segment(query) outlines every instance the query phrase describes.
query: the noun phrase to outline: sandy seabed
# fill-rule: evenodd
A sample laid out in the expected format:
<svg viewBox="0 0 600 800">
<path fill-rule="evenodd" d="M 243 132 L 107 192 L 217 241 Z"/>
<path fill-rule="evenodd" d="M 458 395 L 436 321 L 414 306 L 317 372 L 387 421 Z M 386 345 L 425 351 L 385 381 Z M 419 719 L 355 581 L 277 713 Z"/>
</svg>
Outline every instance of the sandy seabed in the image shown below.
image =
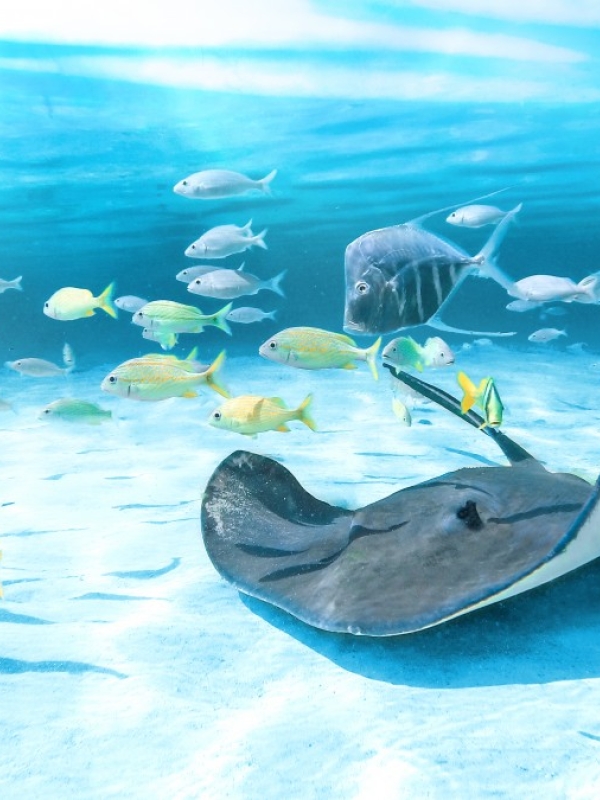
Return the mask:
<svg viewBox="0 0 600 800">
<path fill-rule="evenodd" d="M 102 394 L 98 383 L 114 364 L 59 379 L 36 380 L 5 372 L 0 393 L 15 408 L 0 417 L 3 446 L 0 464 L 0 573 L 5 595 L 0 605 L 0 717 L 3 739 L 1 798 L 190 798 L 243 800 L 397 798 L 595 798 L 600 784 L 600 573 L 598 562 L 532 592 L 418 634 L 380 640 L 316 631 L 275 608 L 240 594 L 217 574 L 203 548 L 199 518 L 202 491 L 213 469 L 233 450 L 243 448 L 282 460 L 308 490 L 328 502 L 356 508 L 403 487 L 461 467 L 506 463 L 493 441 L 431 403 L 414 406 L 412 428 L 403 427 L 393 415 L 388 373 L 375 383 L 364 364 L 354 371 L 302 372 L 248 357 L 227 361 L 222 375 L 234 394 L 280 395 L 294 407 L 311 391 L 317 433 L 295 422 L 290 433 L 267 432 L 254 439 L 208 427 L 206 421 L 218 395 L 143 404 Z M 456 371 L 461 367 L 475 380 L 493 373 L 506 407 L 503 430 L 553 470 L 568 470 L 594 480 L 600 468 L 600 376 L 594 355 L 541 347 L 518 351 L 503 345 L 476 345 L 460 353 L 455 366 L 426 373 L 425 378 L 457 394 Z M 39 420 L 37 414 L 47 402 L 69 394 L 98 402 L 113 411 L 113 420 L 97 427 Z"/>
</svg>

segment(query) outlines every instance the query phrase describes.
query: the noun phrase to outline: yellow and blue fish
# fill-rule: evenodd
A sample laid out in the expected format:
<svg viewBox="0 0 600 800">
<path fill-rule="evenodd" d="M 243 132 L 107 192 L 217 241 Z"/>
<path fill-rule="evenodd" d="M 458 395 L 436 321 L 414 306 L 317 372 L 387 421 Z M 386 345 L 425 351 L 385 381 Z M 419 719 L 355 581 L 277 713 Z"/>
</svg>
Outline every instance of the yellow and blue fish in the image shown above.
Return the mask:
<svg viewBox="0 0 600 800">
<path fill-rule="evenodd" d="M 484 422 L 482 428 L 488 426 L 499 427 L 502 422 L 504 408 L 494 381 L 491 377 L 483 378 L 477 387 L 464 372 L 459 372 L 457 376 L 458 382 L 464 393 L 461 403 L 461 410 L 464 415 L 476 404 L 483 410 Z"/>
</svg>

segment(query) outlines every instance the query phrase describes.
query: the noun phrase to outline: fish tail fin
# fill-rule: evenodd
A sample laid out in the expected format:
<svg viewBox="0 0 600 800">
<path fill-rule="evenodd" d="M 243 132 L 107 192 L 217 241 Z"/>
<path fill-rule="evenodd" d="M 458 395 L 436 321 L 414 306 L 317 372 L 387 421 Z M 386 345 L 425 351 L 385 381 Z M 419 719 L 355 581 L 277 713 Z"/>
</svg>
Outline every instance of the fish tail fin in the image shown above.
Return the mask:
<svg viewBox="0 0 600 800">
<path fill-rule="evenodd" d="M 277 169 L 273 169 L 269 174 L 262 179 L 258 181 L 260 188 L 265 194 L 270 195 L 272 194 L 270 184 L 277 175 Z"/>
<path fill-rule="evenodd" d="M 376 362 L 376 357 L 378 353 L 381 343 L 382 339 L 380 336 L 373 344 L 365 350 L 365 359 L 370 369 L 373 376 L 374 380 L 378 380 L 378 374 Z"/>
<path fill-rule="evenodd" d="M 269 289 L 283 297 L 286 295 L 280 285 L 281 282 L 287 273 L 287 270 L 283 270 L 282 272 L 265 282 L 265 288 Z"/>
<path fill-rule="evenodd" d="M 229 398 L 232 396 L 227 389 L 221 384 L 217 378 L 217 373 L 220 372 L 226 357 L 226 351 L 222 350 L 206 372 L 205 377 L 208 386 L 224 397 Z"/>
<path fill-rule="evenodd" d="M 586 277 L 578 282 L 577 286 L 581 294 L 590 299 L 587 301 L 595 303 L 600 302 L 600 273 L 594 273 Z"/>
<path fill-rule="evenodd" d="M 116 319 L 118 316 L 117 308 L 114 304 L 112 296 L 115 288 L 115 284 L 113 281 L 101 294 L 98 298 L 99 307 L 103 309 L 110 316 Z"/>
<path fill-rule="evenodd" d="M 266 227 L 265 229 L 259 233 L 252 237 L 252 244 L 266 250 L 268 249 L 266 242 L 264 240 L 265 235 L 267 234 L 268 230 Z"/>
<path fill-rule="evenodd" d="M 23 290 L 21 283 L 22 279 L 21 275 L 10 282 L 13 289 L 20 291 L 24 291 Z"/>
<path fill-rule="evenodd" d="M 249 235 L 253 235 L 252 234 L 251 228 L 253 223 L 253 219 L 252 218 L 242 227 L 242 231 L 249 234 Z"/>
<path fill-rule="evenodd" d="M 460 387 L 463 391 L 463 397 L 461 401 L 461 410 L 464 415 L 466 413 L 472 408 L 475 403 L 477 392 L 477 388 L 464 372 L 460 371 L 457 376 L 457 380 Z"/>
<path fill-rule="evenodd" d="M 225 306 L 218 311 L 214 316 L 214 320 L 213 324 L 218 328 L 222 330 L 229 335 L 233 335 L 231 329 L 226 319 L 227 314 L 231 311 L 233 304 L 230 302 Z"/>
<path fill-rule="evenodd" d="M 499 268 L 495 262 L 498 250 L 511 223 L 522 208 L 522 202 L 510 211 L 509 211 L 497 226 L 480 252 L 474 257 L 473 262 L 479 265 L 480 269 L 485 276 L 490 277 L 509 292 L 514 288 L 514 282 L 504 271 Z"/>
<path fill-rule="evenodd" d="M 270 320 L 274 320 L 276 319 L 277 309 L 275 309 L 265 314 L 265 318 L 272 319 Z"/>
<path fill-rule="evenodd" d="M 297 419 L 302 422 L 313 431 L 317 430 L 316 424 L 309 413 L 309 409 L 312 402 L 313 394 L 309 393 L 296 411 L 298 416 Z"/>
</svg>

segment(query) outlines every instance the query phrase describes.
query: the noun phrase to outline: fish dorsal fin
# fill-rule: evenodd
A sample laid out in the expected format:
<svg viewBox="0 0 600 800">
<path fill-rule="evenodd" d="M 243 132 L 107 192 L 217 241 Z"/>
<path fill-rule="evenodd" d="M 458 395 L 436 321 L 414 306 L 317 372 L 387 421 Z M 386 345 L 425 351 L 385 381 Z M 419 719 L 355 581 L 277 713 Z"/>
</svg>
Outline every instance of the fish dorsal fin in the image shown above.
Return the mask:
<svg viewBox="0 0 600 800">
<path fill-rule="evenodd" d="M 527 451 L 499 430 L 488 426 L 481 428 L 485 421 L 480 415 L 472 411 L 462 414 L 459 400 L 443 390 L 423 381 L 415 376 L 398 369 L 384 362 L 384 367 L 388 369 L 395 378 L 478 429 L 493 439 L 512 465 L 527 461 L 532 466 L 544 470 L 543 465 Z"/>
<path fill-rule="evenodd" d="M 407 224 L 418 226 L 427 219 L 438 214 L 468 205 L 470 205 L 482 200 L 492 197 L 509 190 L 513 186 L 508 186 L 503 188 L 475 198 L 447 206 L 424 214 L 416 218 L 409 220 Z"/>
<path fill-rule="evenodd" d="M 245 262 L 241 262 L 243 263 L 238 267 L 236 271 L 239 272 L 244 272 Z"/>
</svg>

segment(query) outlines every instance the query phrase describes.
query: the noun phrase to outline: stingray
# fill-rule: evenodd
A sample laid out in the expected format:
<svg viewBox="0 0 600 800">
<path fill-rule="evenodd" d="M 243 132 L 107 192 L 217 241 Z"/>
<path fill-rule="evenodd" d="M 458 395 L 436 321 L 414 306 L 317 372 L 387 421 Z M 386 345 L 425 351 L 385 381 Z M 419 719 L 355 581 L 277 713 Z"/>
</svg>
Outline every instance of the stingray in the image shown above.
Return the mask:
<svg viewBox="0 0 600 800">
<path fill-rule="evenodd" d="M 534 588 L 578 568 L 600 555 L 600 489 L 572 474 L 548 472 L 537 459 L 498 429 L 487 427 L 481 431 L 494 439 L 510 465 L 462 468 L 406 488 L 357 510 L 333 506 L 309 494 L 286 468 L 273 459 L 245 451 L 235 451 L 216 468 L 207 485 L 201 511 L 203 538 L 207 553 L 218 572 L 238 590 L 279 607 L 311 626 L 328 631 L 377 636 L 404 634 L 428 628 Z M 478 428 L 484 421 L 475 411 L 462 415 L 457 398 L 409 374 L 386 365 L 396 378 Z"/>
<path fill-rule="evenodd" d="M 479 273 L 493 279 L 510 293 L 515 283 L 494 263 L 497 252 L 509 226 L 522 206 L 518 205 L 503 218 L 479 253 L 472 257 L 456 244 L 421 227 L 421 222 L 440 211 L 431 212 L 410 222 L 364 233 L 348 245 L 345 252 L 345 279 L 346 285 L 344 319 L 344 329 L 351 334 L 382 334 L 424 324 L 443 330 L 479 335 L 514 335 L 510 333 L 471 331 L 451 327 L 440 319 L 441 310 L 467 275 Z"/>
</svg>

